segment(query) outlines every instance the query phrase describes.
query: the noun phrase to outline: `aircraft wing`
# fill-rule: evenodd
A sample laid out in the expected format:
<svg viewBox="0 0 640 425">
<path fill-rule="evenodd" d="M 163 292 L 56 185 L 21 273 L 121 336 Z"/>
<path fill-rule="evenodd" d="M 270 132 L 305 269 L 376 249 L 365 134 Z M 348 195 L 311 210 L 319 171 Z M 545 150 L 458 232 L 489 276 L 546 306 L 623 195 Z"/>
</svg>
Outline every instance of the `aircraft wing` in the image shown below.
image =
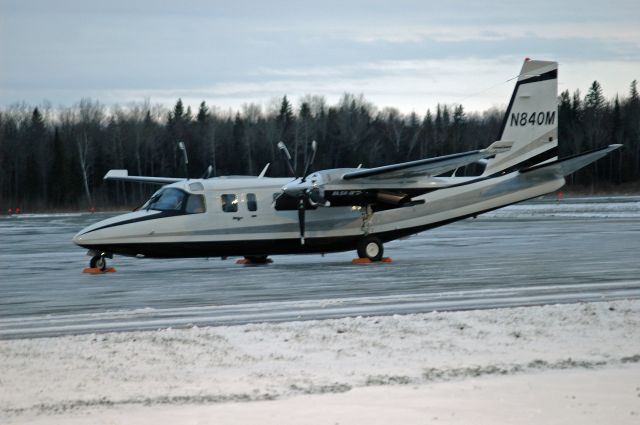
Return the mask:
<svg viewBox="0 0 640 425">
<path fill-rule="evenodd" d="M 354 180 L 358 179 L 371 178 L 375 180 L 400 179 L 427 175 L 434 176 L 456 169 L 494 155 L 498 153 L 507 151 L 511 148 L 512 142 L 498 141 L 485 149 L 419 160 L 348 172 L 342 176 L 342 180 Z"/>
<path fill-rule="evenodd" d="M 103 179 L 106 180 L 125 181 L 143 183 L 156 184 L 163 185 L 173 183 L 183 180 L 185 178 L 162 177 L 134 176 L 128 176 L 128 170 L 122 169 L 112 169 L 107 172 Z"/>
</svg>

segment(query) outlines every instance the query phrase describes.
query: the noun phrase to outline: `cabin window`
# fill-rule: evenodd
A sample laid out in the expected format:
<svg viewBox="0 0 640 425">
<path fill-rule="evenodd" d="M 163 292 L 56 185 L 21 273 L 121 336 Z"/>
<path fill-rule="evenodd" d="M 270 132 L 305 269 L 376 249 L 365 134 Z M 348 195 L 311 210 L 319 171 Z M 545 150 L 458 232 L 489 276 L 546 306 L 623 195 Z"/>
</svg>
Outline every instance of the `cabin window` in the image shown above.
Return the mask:
<svg viewBox="0 0 640 425">
<path fill-rule="evenodd" d="M 238 199 L 236 195 L 234 194 L 223 194 L 221 196 L 222 210 L 225 212 L 237 212 L 238 210 Z"/>
<path fill-rule="evenodd" d="M 257 211 L 257 200 L 256 195 L 252 193 L 248 193 L 246 196 L 247 206 L 248 210 L 251 211 Z"/>
<path fill-rule="evenodd" d="M 198 195 L 190 194 L 187 200 L 185 212 L 191 214 L 204 213 L 206 210 L 205 204 L 205 200 L 203 195 Z"/>
<path fill-rule="evenodd" d="M 463 167 L 458 168 L 455 173 L 455 176 L 460 177 L 476 177 L 482 175 L 485 169 L 485 165 L 478 163 L 473 163 L 467 165 Z"/>
</svg>

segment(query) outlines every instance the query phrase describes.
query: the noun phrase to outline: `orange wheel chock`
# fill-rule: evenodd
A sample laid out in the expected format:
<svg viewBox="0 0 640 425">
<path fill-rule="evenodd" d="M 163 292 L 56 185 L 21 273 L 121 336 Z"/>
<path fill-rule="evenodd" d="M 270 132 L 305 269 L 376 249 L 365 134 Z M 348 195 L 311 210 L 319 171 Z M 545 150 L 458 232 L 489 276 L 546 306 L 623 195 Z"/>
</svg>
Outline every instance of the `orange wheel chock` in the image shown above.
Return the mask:
<svg viewBox="0 0 640 425">
<path fill-rule="evenodd" d="M 352 259 L 352 264 L 372 264 L 377 263 L 367 258 L 355 258 L 357 259 Z M 387 263 L 391 263 L 393 260 L 389 257 L 384 257 L 378 262 Z"/>
<path fill-rule="evenodd" d="M 88 268 L 83 269 L 83 273 L 94 274 L 112 273 L 116 272 L 116 269 L 112 267 L 107 268 L 103 270 L 104 269 L 98 268 L 92 268 L 88 267 Z"/>
<path fill-rule="evenodd" d="M 274 262 L 271 258 L 267 258 L 265 261 L 255 262 L 251 260 L 246 258 L 241 258 L 243 259 L 238 259 L 235 264 L 246 265 L 259 265 L 270 264 Z"/>
</svg>

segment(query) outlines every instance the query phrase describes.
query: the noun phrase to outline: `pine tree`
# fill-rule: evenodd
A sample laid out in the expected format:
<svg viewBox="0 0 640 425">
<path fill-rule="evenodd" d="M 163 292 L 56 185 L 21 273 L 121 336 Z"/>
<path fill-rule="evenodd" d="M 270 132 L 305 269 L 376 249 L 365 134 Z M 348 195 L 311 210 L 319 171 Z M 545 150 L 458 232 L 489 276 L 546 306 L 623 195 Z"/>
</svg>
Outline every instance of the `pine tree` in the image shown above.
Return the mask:
<svg viewBox="0 0 640 425">
<path fill-rule="evenodd" d="M 420 152 L 420 158 L 426 158 L 429 154 L 429 149 L 434 139 L 434 122 L 432 114 L 429 108 L 425 115 L 423 122 L 423 134 Z"/>
<path fill-rule="evenodd" d="M 602 88 L 600 84 L 596 81 L 594 81 L 591 86 L 586 96 L 584 101 L 585 105 L 585 109 L 591 111 L 596 112 L 600 112 L 605 106 L 606 102 L 602 92 Z"/>
<path fill-rule="evenodd" d="M 176 103 L 174 107 L 173 112 L 170 116 L 170 120 L 179 121 L 181 121 L 184 117 L 184 106 L 182 101 L 180 97 Z"/>
<path fill-rule="evenodd" d="M 233 128 L 233 146 L 232 151 L 235 153 L 233 157 L 237 159 L 233 167 L 233 173 L 238 174 L 242 174 L 242 170 L 240 167 L 248 166 L 250 169 L 251 167 L 250 161 L 247 160 L 247 152 L 245 152 L 245 125 L 240 113 L 236 113 Z M 248 170 L 252 175 L 252 169 Z"/>
<path fill-rule="evenodd" d="M 451 146 L 448 148 L 453 151 L 460 151 L 464 150 L 463 141 L 464 135 L 465 115 L 464 110 L 462 105 L 458 105 L 454 108 L 453 121 L 451 132 Z"/>
<path fill-rule="evenodd" d="M 280 138 L 283 142 L 287 143 L 290 139 L 290 135 L 293 122 L 293 112 L 292 107 L 285 94 L 283 98 L 278 115 L 276 119 L 280 133 Z"/>
<path fill-rule="evenodd" d="M 633 80 L 630 85 L 629 103 L 633 104 L 638 105 L 640 104 L 640 99 L 637 86 L 637 80 Z"/>
<path fill-rule="evenodd" d="M 199 107 L 196 119 L 198 123 L 203 124 L 209 119 L 209 109 L 207 106 L 205 101 L 202 101 Z"/>
</svg>

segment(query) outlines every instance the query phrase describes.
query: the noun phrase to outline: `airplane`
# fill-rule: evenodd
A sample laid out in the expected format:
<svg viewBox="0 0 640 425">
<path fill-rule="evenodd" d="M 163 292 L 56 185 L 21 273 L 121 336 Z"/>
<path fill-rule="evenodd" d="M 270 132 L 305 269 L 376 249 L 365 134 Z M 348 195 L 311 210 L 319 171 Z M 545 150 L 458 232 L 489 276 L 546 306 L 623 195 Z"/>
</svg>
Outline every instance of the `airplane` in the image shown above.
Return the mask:
<svg viewBox="0 0 640 425">
<path fill-rule="evenodd" d="M 606 155 L 622 145 L 612 145 L 564 158 L 558 158 L 557 62 L 527 59 L 523 63 L 503 120 L 499 139 L 484 149 L 372 168 L 341 168 L 309 172 L 318 145 L 312 144 L 312 154 L 301 175 L 296 175 L 286 145 L 279 143 L 293 177 L 273 178 L 265 177 L 269 163 L 259 176 L 232 176 L 210 177 L 210 172 L 198 179 L 163 177 L 129 176 L 127 170 L 110 170 L 103 179 L 162 185 L 143 206 L 131 212 L 101 221 L 83 229 L 72 238 L 74 243 L 87 249 L 90 257 L 90 270 L 107 271 L 106 259 L 118 255 L 154 258 L 215 257 L 244 257 L 244 262 L 256 264 L 270 262 L 269 255 L 327 253 L 355 250 L 364 263 L 383 261 L 384 243 L 557 191 L 564 185 L 566 176 Z M 484 171 L 478 176 L 456 176 L 456 170 L 474 163 L 484 164 Z M 186 165 L 188 160 L 184 145 L 180 145 Z"/>
</svg>

